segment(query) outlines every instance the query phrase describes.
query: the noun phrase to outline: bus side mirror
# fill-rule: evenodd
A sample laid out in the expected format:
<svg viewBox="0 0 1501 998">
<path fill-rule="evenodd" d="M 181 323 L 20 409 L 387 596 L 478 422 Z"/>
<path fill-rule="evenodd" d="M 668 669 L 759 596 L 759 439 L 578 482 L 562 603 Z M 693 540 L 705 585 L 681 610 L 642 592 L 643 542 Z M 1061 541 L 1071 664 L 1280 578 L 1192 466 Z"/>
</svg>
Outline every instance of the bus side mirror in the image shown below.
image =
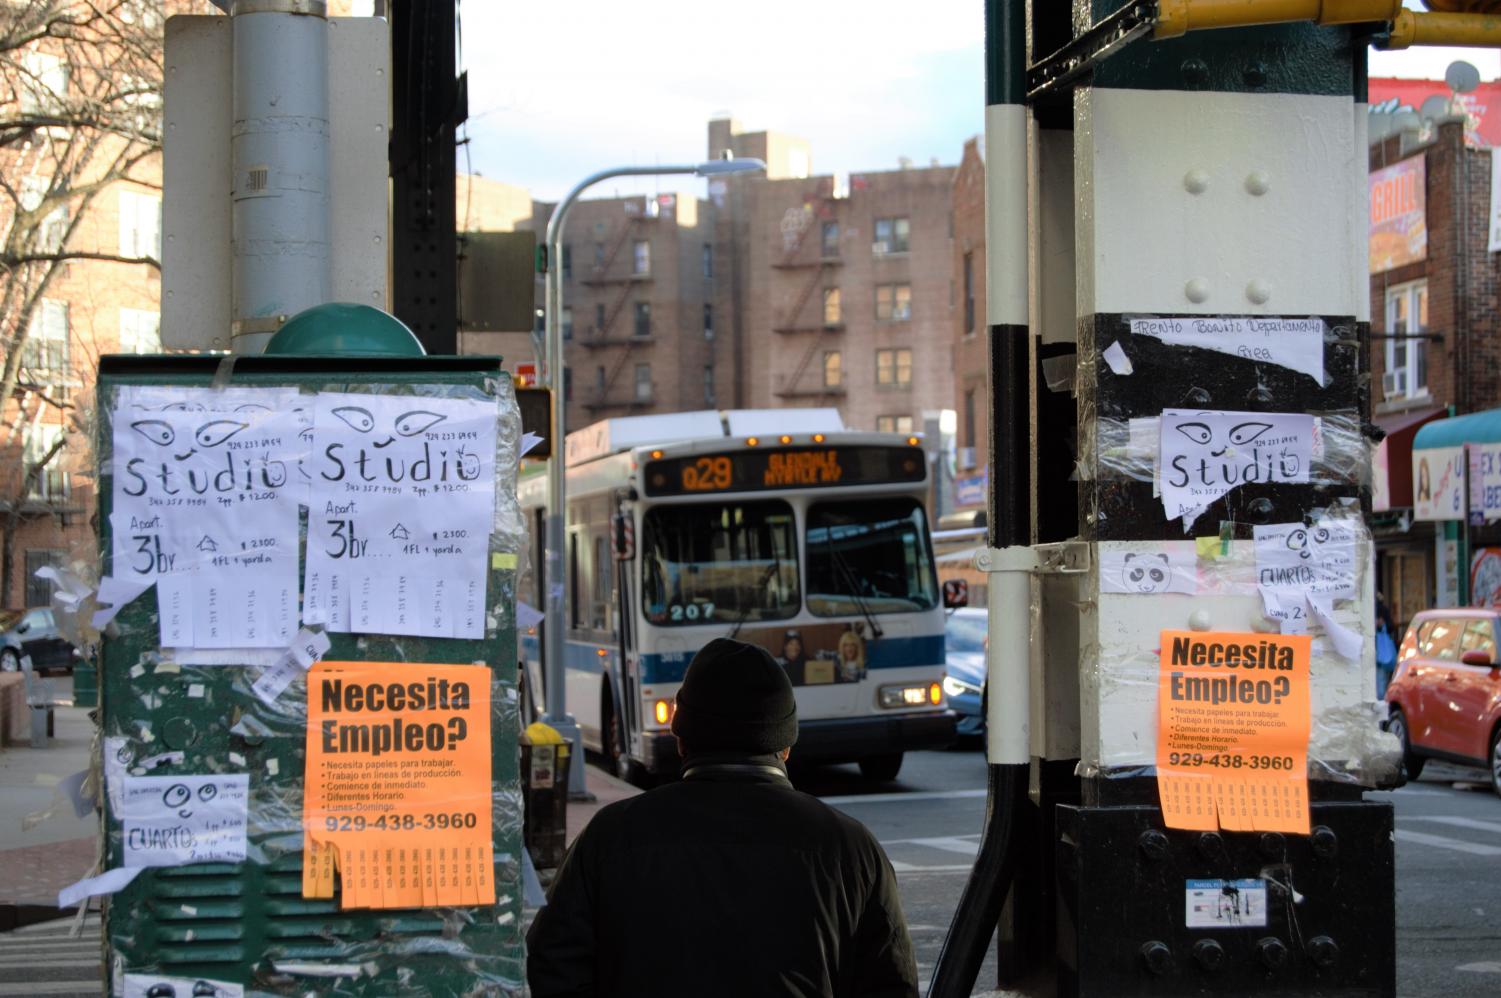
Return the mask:
<svg viewBox="0 0 1501 998">
<path fill-rule="evenodd" d="M 623 513 L 616 513 L 612 520 L 612 536 L 615 560 L 620 561 L 628 561 L 633 559 L 635 555 L 634 523 L 628 514 Z"/>
<path fill-rule="evenodd" d="M 956 609 L 966 607 L 968 603 L 968 584 L 966 580 L 958 579 L 950 579 L 943 582 L 943 604 L 946 609 Z"/>
</svg>

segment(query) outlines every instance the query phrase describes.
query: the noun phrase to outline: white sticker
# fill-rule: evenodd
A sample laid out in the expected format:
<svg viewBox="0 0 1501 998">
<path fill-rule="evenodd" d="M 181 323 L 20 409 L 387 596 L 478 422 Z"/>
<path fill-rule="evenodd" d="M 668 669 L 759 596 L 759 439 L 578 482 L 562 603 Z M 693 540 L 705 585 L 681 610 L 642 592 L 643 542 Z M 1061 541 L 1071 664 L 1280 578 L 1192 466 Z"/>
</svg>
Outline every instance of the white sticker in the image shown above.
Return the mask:
<svg viewBox="0 0 1501 998">
<path fill-rule="evenodd" d="M 163 995 L 178 998 L 244 998 L 244 985 L 200 978 L 186 978 L 167 976 L 150 973 L 125 973 L 124 978 L 124 989 L 123 998 L 158 998 Z"/>
<path fill-rule="evenodd" d="M 1267 926 L 1267 888 L 1265 880 L 1256 879 L 1222 880 L 1213 879 L 1195 880 L 1186 880 L 1185 894 L 1186 900 L 1185 927 L 1190 928 L 1213 928 L 1263 927 Z"/>
<path fill-rule="evenodd" d="M 1296 590 L 1278 590 L 1262 586 L 1260 593 L 1263 600 L 1264 616 L 1268 619 L 1278 621 L 1281 634 L 1308 634 L 1309 614 L 1307 608 L 1306 595 Z"/>
<path fill-rule="evenodd" d="M 1113 373 L 1122 376 L 1131 375 L 1134 370 L 1133 364 L 1117 340 L 1102 352 L 1102 356 Z"/>
<path fill-rule="evenodd" d="M 330 640 L 324 632 L 314 632 L 304 628 L 299 633 L 291 646 L 277 662 L 263 670 L 252 685 L 252 690 L 265 704 L 274 705 L 287 686 L 304 673 L 330 649 Z"/>
<path fill-rule="evenodd" d="M 1100 586 L 1102 592 L 1141 595 L 1167 593 L 1195 594 L 1198 590 L 1196 549 L 1193 541 L 1183 542 L 1165 542 L 1130 551 L 1102 547 L 1100 554 Z"/>
<path fill-rule="evenodd" d="M 118 613 L 122 608 L 140 595 L 151 585 L 150 580 L 128 579 L 106 577 L 101 580 L 94 600 L 103 607 L 95 611 L 91 618 L 92 626 L 96 629 L 103 629 Z"/>
<path fill-rule="evenodd" d="M 128 738 L 123 736 L 104 736 L 103 741 L 103 770 L 105 786 L 112 814 L 118 816 L 122 808 L 123 796 L 123 783 L 134 754 Z"/>
<path fill-rule="evenodd" d="M 1307 414 L 1179 410 L 1163 410 L 1160 431 L 1160 478 L 1162 499 L 1167 520 L 1182 518 L 1185 532 L 1209 505 L 1240 485 L 1254 483 L 1308 483 L 1310 474 L 1313 417 Z"/>
<path fill-rule="evenodd" d="M 304 605 L 322 617 L 330 631 L 469 638 L 483 638 L 490 533 L 494 514 L 496 411 L 494 402 L 429 397 L 326 393 L 316 397 L 314 409 L 315 454 L 309 463 L 313 483 L 308 524 Z M 343 608 L 334 586 L 344 584 Z"/>
<path fill-rule="evenodd" d="M 1253 527 L 1258 585 L 1265 588 L 1298 590 L 1335 599 L 1351 599 L 1356 597 L 1356 525 L 1350 521 L 1325 518 L 1310 525 L 1299 523 L 1277 524 Z"/>
<path fill-rule="evenodd" d="M 248 774 L 128 777 L 124 780 L 123 833 L 124 865 L 128 867 L 169 866 L 208 862 L 241 862 L 246 857 Z"/>
<path fill-rule="evenodd" d="M 205 695 L 205 688 L 203 684 L 197 683 L 193 683 L 188 686 L 187 695 L 190 698 L 203 698 Z"/>
<path fill-rule="evenodd" d="M 1168 345 L 1196 347 L 1258 362 L 1275 364 L 1310 376 L 1319 386 L 1324 384 L 1323 350 L 1327 324 L 1319 318 L 1177 316 L 1159 317 L 1129 317 L 1131 334 L 1153 337 Z"/>
<path fill-rule="evenodd" d="M 1314 617 L 1324 629 L 1336 650 L 1341 656 L 1352 661 L 1359 661 L 1363 650 L 1364 638 L 1362 634 L 1341 624 L 1334 618 L 1332 604 L 1328 597 L 1313 595 L 1307 595 L 1307 602 Z"/>
<path fill-rule="evenodd" d="M 113 566 L 122 579 L 158 585 L 161 645 L 169 647 L 284 647 L 296 629 L 299 463 L 307 449 L 295 388 L 167 388 L 159 386 L 125 386 L 118 393 L 113 414 Z"/>
<path fill-rule="evenodd" d="M 528 431 L 523 433 L 520 444 L 519 456 L 524 456 L 537 446 L 542 443 L 544 439 L 541 435 Z"/>
</svg>

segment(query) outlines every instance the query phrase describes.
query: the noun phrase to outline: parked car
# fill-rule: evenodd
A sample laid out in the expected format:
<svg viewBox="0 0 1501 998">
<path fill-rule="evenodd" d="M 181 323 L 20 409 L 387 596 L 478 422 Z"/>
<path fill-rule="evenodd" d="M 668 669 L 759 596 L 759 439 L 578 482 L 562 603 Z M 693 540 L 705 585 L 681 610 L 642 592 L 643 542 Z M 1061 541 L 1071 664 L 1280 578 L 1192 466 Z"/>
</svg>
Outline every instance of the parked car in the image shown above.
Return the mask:
<svg viewBox="0 0 1501 998">
<path fill-rule="evenodd" d="M 1389 708 L 1387 727 L 1402 743 L 1407 778 L 1416 779 L 1428 758 L 1487 768 L 1493 790 L 1501 796 L 1501 663 L 1497 655 L 1498 613 L 1490 608 L 1434 609 L 1416 614 L 1399 649 L 1396 671 L 1385 695 Z"/>
<path fill-rule="evenodd" d="M 946 672 L 942 685 L 950 706 L 959 714 L 957 733 L 961 736 L 983 736 L 985 730 L 984 695 L 986 668 L 987 610 L 978 608 L 964 608 L 951 611 L 945 624 Z"/>
<path fill-rule="evenodd" d="M 22 656 L 29 656 L 34 669 L 39 672 L 61 669 L 71 672 L 79 653 L 75 646 L 59 633 L 52 610 L 44 607 L 17 611 L 5 611 L 0 623 L 5 629 L 0 635 L 0 671 L 12 672 L 20 669 Z"/>
</svg>

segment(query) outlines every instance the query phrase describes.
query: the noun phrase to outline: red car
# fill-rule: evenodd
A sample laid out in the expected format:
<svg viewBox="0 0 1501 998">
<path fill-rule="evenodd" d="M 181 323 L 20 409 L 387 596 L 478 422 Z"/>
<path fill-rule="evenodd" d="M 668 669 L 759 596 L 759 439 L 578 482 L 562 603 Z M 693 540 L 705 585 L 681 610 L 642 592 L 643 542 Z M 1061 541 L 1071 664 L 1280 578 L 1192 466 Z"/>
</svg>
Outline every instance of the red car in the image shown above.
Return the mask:
<svg viewBox="0 0 1501 998">
<path fill-rule="evenodd" d="M 1385 694 L 1389 707 L 1388 730 L 1397 735 L 1403 746 L 1407 778 L 1416 780 L 1428 757 L 1488 769 L 1493 790 L 1501 796 L 1501 664 L 1497 654 L 1498 614 L 1494 609 L 1467 608 L 1426 610 L 1415 615 L 1400 646 L 1394 677 Z"/>
</svg>

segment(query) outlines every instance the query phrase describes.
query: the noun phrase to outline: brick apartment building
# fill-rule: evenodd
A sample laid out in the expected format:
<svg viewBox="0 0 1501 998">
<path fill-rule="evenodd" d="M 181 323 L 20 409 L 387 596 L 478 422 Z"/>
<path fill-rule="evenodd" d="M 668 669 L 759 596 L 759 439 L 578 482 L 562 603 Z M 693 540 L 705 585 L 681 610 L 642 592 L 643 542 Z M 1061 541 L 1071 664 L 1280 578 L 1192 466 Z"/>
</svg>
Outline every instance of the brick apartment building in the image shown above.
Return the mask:
<svg viewBox="0 0 1501 998">
<path fill-rule="evenodd" d="M 1414 519 L 1413 440 L 1420 427 L 1435 420 L 1501 406 L 1501 259 L 1488 250 L 1492 150 L 1467 143 L 1463 118 L 1445 118 L 1419 133 L 1393 134 L 1371 144 L 1371 419 L 1386 434 L 1373 466 L 1373 529 L 1377 550 L 1378 583 L 1400 625 L 1421 609 L 1458 600 L 1469 567 L 1466 548 L 1501 542 L 1501 527 Z"/>
<path fill-rule="evenodd" d="M 985 177 L 979 139 L 970 139 L 965 145 L 953 184 L 953 255 L 951 264 L 957 283 L 958 305 L 953 314 L 953 403 L 957 413 L 955 479 L 955 505 L 962 509 L 983 509 L 987 500 L 990 401 L 988 375 L 990 362 L 986 318 Z"/>
<path fill-rule="evenodd" d="M 56 4 L 26 7 L 5 3 L 6 17 L 72 19 L 72 31 L 85 39 L 66 44 L 38 31 L 22 31 L 40 38 L 0 58 L 0 114 L 7 137 L 0 158 L 7 195 L 0 199 L 0 231 L 5 232 L 5 252 L 18 262 L 5 278 L 4 311 L 0 315 L 5 361 L 16 361 L 15 388 L 0 403 L 0 514 L 4 521 L 7 573 L 0 580 L 0 607 L 45 605 L 51 586 L 34 575 L 42 565 L 92 561 L 96 542 L 91 522 L 95 507 L 93 391 L 100 354 L 158 351 L 160 276 L 152 261 L 160 258 L 160 158 L 150 153 L 128 169 L 129 180 L 115 180 L 121 163 L 149 150 L 159 105 L 150 94 L 123 93 L 115 80 L 147 79 L 165 15 L 194 8 L 192 4 L 141 1 L 90 21 L 87 8 Z M 115 54 L 110 77 L 95 73 L 91 43 Z"/>
<path fill-rule="evenodd" d="M 953 167 L 908 168 L 840 177 L 812 175 L 809 143 L 774 131 L 745 132 L 729 117 L 708 123 L 709 158 L 727 155 L 762 158 L 767 173 L 711 180 L 707 200 L 681 194 L 581 200 L 573 207 L 563 241 L 565 375 L 570 429 L 612 416 L 717 408 L 837 407 L 850 427 L 906 433 L 931 429 L 940 411 L 954 409 L 952 328 L 963 311 L 961 257 L 954 256 Z M 522 189 L 482 178 L 461 178 L 459 214 L 471 231 L 529 230 L 541 239 L 553 206 L 535 201 L 528 219 L 520 209 Z M 533 339 L 523 332 L 473 328 L 463 333 L 464 348 L 535 362 Z M 977 203 L 964 223 L 983 227 L 983 178 L 973 182 Z M 969 288 L 981 296 L 982 269 L 972 270 Z M 983 365 L 974 410 L 983 420 Z M 539 311 L 544 303 L 541 280 L 534 291 Z"/>
</svg>

